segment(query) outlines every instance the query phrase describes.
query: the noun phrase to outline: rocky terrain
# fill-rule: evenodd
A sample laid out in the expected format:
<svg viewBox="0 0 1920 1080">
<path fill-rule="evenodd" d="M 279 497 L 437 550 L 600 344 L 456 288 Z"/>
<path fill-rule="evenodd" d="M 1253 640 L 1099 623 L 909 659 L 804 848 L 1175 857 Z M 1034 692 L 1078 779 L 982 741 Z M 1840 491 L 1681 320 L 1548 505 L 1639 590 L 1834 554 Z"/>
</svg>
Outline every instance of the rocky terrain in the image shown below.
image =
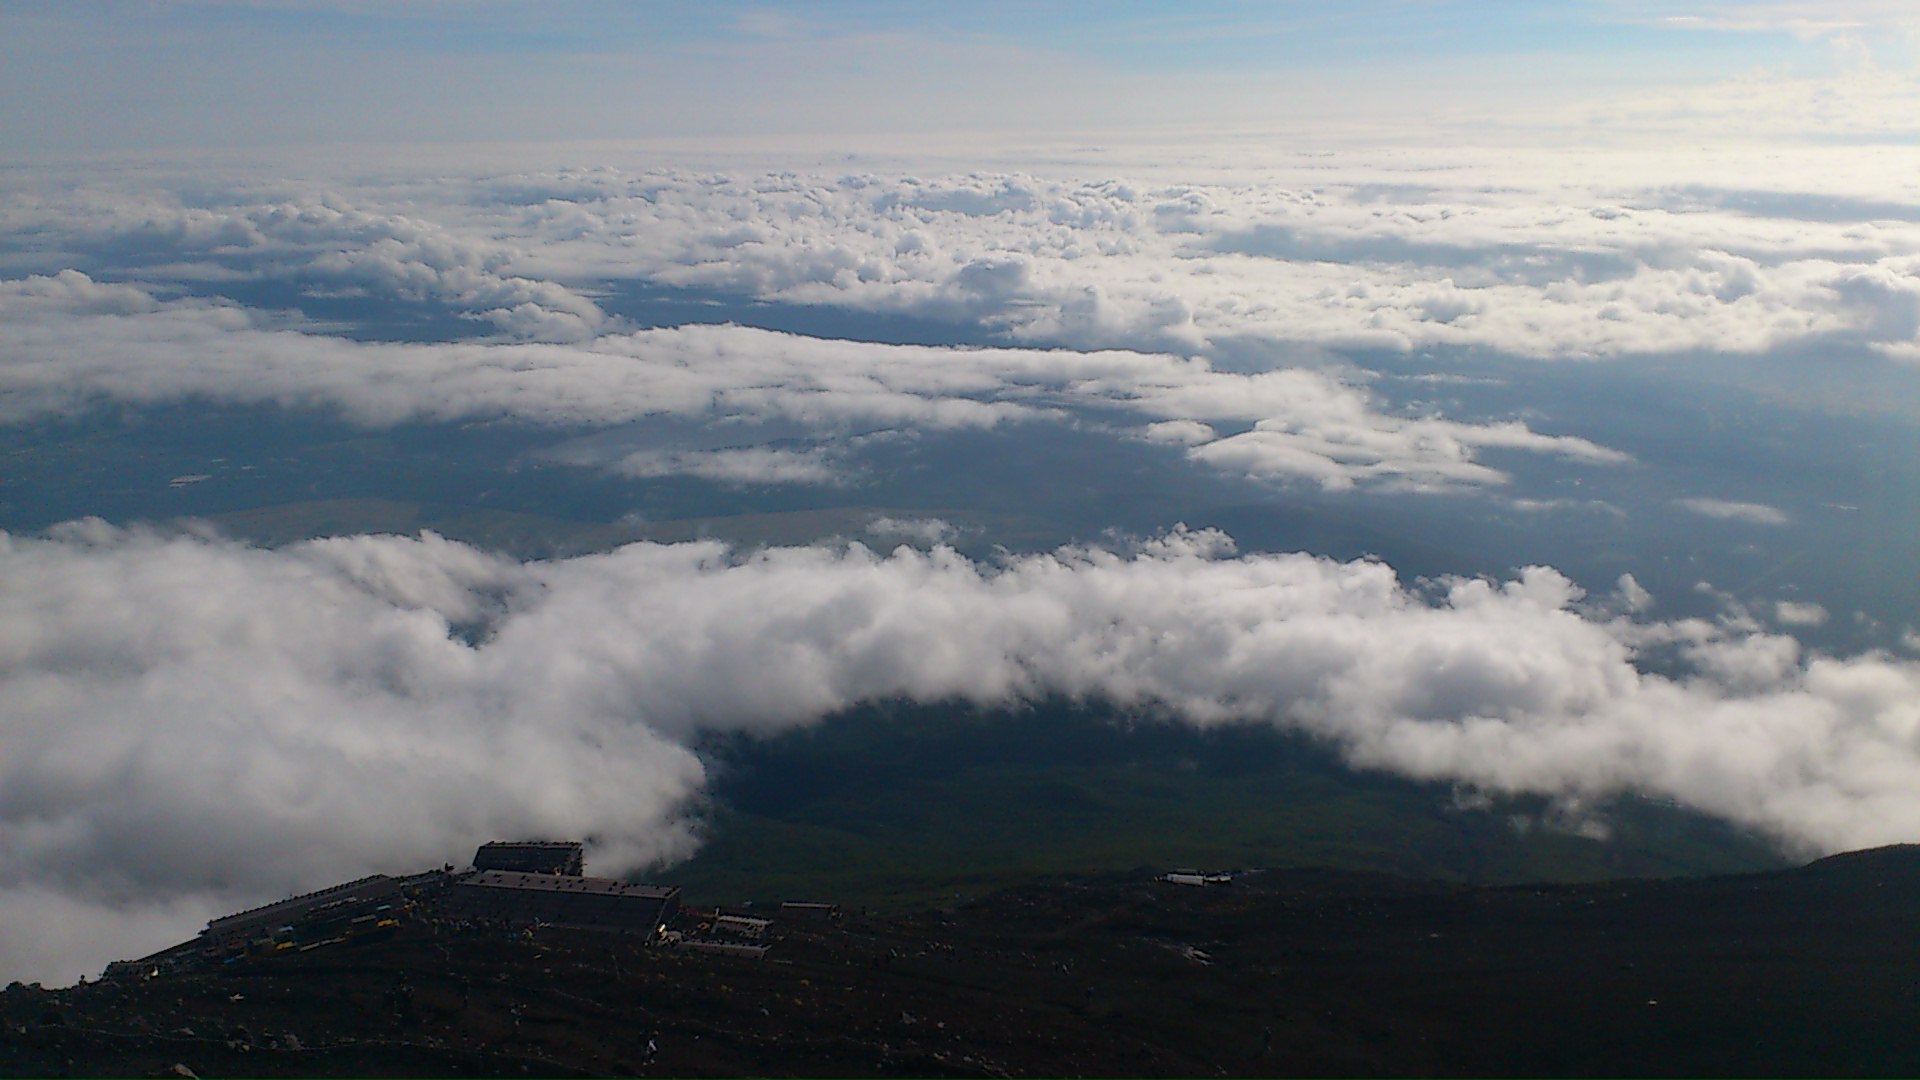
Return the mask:
<svg viewBox="0 0 1920 1080">
<path fill-rule="evenodd" d="M 426 918 L 337 946 L 53 991 L 15 984 L 0 995 L 0 1075 L 723 1076 L 758 1075 L 1074 1076 L 1353 1075 L 1917 1075 L 1920 1059 L 1920 847 L 1840 855 L 1797 870 L 1703 879 L 1551 886 L 1469 887 L 1332 871 L 1270 870 L 1207 889 L 1159 882 L 1148 873 L 1035 884 L 948 909 L 905 915 L 776 920 L 771 951 L 759 959 L 695 952 L 597 932 L 455 928 Z"/>
</svg>

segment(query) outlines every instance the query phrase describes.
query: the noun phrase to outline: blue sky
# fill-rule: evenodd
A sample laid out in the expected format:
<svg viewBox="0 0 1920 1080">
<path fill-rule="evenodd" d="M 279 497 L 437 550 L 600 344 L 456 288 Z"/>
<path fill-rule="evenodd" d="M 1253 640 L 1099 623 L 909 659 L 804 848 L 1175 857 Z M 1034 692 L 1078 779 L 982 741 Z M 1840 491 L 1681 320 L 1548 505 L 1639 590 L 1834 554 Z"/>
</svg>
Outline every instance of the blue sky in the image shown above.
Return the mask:
<svg viewBox="0 0 1920 1080">
<path fill-rule="evenodd" d="M 1911 80 L 1915 25 L 1900 4 L 1473 3 L 1391 0 L 1333 6 L 1301 3 L 1101 4 L 628 4 L 582 0 L 554 3 L 181 2 L 11 5 L 0 12 L 0 137 L 18 153 L 99 153 L 125 149 L 325 143 L 854 134 L 875 132 L 1129 130 L 1419 116 L 1438 108 L 1488 115 L 1741 79 L 1828 78 L 1863 66 Z"/>
</svg>

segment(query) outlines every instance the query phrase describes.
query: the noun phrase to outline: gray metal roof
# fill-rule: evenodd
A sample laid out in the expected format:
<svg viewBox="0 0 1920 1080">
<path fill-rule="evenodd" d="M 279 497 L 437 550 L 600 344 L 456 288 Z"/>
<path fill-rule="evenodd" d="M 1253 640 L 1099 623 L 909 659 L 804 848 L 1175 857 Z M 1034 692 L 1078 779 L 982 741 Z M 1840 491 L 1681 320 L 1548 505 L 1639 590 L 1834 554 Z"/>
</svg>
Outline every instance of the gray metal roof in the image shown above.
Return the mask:
<svg viewBox="0 0 1920 1080">
<path fill-rule="evenodd" d="M 211 920 L 208 925 L 209 930 L 222 930 L 228 927 L 247 923 L 289 912 L 299 911 L 310 905 L 334 896 L 352 895 L 362 891 L 383 894 L 397 890 L 397 882 L 383 874 L 375 874 Z"/>
</svg>

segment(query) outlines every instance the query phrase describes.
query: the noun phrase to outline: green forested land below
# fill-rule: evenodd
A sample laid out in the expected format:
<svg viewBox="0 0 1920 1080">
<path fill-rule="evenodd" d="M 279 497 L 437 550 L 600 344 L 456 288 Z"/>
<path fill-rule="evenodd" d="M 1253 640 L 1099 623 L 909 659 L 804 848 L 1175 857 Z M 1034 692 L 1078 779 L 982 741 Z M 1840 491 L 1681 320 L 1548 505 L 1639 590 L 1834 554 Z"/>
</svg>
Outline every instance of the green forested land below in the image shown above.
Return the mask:
<svg viewBox="0 0 1920 1080">
<path fill-rule="evenodd" d="M 1782 867 L 1789 860 L 1761 839 L 1676 807 L 1625 797 L 1574 820 L 1541 799 L 1480 800 L 1449 787 L 1350 769 L 1324 746 L 1263 724 L 1202 731 L 1174 723 L 1126 718 L 1097 705 L 1050 704 L 1012 709 L 897 704 L 865 707 L 771 739 L 717 739 L 704 748 L 714 772 L 705 843 L 693 860 L 655 873 L 684 887 L 692 902 L 734 903 L 813 898 L 879 908 L 945 904 L 1036 878 L 1141 870 L 1325 866 L 1465 882 L 1504 883 L 1702 875 Z"/>
</svg>

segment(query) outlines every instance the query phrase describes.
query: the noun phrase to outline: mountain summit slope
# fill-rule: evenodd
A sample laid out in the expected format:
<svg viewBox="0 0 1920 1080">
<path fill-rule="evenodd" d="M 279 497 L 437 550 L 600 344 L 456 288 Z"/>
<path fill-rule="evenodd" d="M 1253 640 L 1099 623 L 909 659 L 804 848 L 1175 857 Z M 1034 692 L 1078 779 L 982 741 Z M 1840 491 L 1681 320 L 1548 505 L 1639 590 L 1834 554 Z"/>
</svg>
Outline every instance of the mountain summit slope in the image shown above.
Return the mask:
<svg viewBox="0 0 1920 1080">
<path fill-rule="evenodd" d="M 899 916 L 772 914 L 772 947 L 762 959 L 641 944 L 637 938 L 588 931 L 487 929 L 420 917 L 384 936 L 148 978 L 90 983 L 57 992 L 14 984 L 0 998 L 0 1073 L 158 1075 L 180 1064 L 198 1075 L 924 1075 L 1882 1075 L 1920 1072 L 1914 969 L 1920 919 L 1920 847 L 1854 853 L 1788 871 L 1699 879 L 1483 888 L 1312 868 L 1246 873 L 1219 887 L 1189 887 L 1138 874 L 1036 883 L 953 908 Z M 685 929 L 712 917 L 684 910 Z"/>
</svg>

